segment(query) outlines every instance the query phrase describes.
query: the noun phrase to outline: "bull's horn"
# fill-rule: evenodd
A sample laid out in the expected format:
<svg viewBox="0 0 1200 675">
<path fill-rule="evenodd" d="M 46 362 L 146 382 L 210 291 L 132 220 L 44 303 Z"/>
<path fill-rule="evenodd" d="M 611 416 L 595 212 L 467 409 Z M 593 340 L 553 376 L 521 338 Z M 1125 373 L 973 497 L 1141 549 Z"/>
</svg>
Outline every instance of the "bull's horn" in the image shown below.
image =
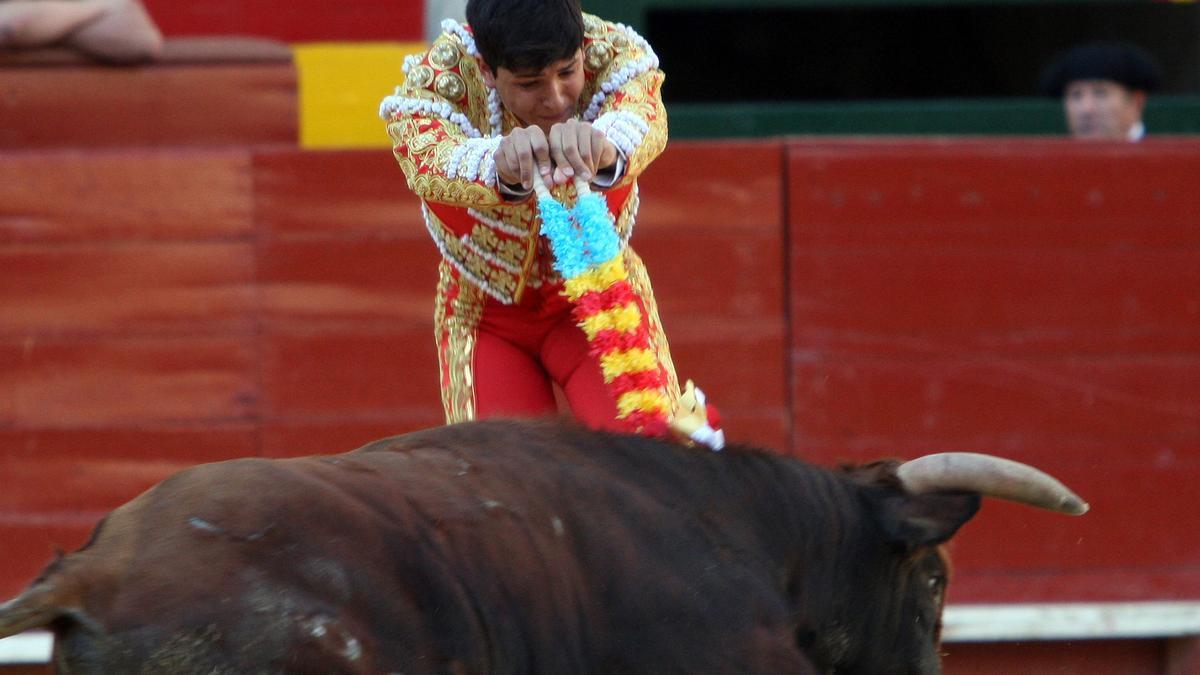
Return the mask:
<svg viewBox="0 0 1200 675">
<path fill-rule="evenodd" d="M 1058 480 L 1034 467 L 1007 459 L 977 453 L 953 452 L 927 455 L 901 464 L 896 471 L 907 492 L 918 494 L 939 491 L 972 491 L 988 496 L 1073 515 L 1082 515 L 1090 506 Z"/>
</svg>

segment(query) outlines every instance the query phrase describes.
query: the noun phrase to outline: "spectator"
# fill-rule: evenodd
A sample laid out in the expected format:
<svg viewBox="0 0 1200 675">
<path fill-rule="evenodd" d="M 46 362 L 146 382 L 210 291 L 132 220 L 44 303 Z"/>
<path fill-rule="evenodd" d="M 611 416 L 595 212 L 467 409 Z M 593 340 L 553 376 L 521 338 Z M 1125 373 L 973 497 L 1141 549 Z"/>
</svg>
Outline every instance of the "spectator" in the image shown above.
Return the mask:
<svg viewBox="0 0 1200 675">
<path fill-rule="evenodd" d="M 156 58 L 162 48 L 162 34 L 139 0 L 0 0 L 0 50 L 12 50 L 56 46 L 67 47 L 91 58 L 118 63 L 132 63 Z"/>
<path fill-rule="evenodd" d="M 1142 116 L 1148 94 L 1160 84 L 1159 69 L 1149 55 L 1135 46 L 1119 43 L 1094 43 L 1076 47 L 1059 56 L 1043 72 L 1040 85 L 1042 93 L 1062 99 L 1067 126 L 1072 136 L 1079 139 L 1139 141 L 1145 132 Z"/>
</svg>

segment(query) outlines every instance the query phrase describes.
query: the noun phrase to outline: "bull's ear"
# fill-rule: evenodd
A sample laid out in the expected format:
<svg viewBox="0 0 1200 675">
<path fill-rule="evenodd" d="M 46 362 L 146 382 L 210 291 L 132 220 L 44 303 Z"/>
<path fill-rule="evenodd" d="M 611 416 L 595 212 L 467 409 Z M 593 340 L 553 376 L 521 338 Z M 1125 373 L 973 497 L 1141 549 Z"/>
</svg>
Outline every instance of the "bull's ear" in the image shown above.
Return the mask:
<svg viewBox="0 0 1200 675">
<path fill-rule="evenodd" d="M 885 534 L 891 542 L 910 550 L 917 547 L 940 544 L 951 538 L 961 526 L 973 517 L 980 507 L 980 494 L 967 492 L 939 492 L 924 494 L 893 493 L 882 501 L 880 518 Z"/>
</svg>

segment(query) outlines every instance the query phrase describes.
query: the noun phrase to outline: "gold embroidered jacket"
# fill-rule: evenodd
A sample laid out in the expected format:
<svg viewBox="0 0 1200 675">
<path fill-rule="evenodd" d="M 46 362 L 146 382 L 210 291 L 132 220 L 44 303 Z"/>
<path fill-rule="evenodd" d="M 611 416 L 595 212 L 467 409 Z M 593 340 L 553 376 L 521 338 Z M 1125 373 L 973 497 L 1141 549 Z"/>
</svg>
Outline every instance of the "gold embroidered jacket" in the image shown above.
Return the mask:
<svg viewBox="0 0 1200 675">
<path fill-rule="evenodd" d="M 524 286 L 536 286 L 554 272 L 539 265 L 535 201 L 507 204 L 498 192 L 493 155 L 503 135 L 520 122 L 503 107 L 495 90 L 486 85 L 470 28 L 447 19 L 442 32 L 427 52 L 406 59 L 404 84 L 382 102 L 380 114 L 385 119 L 395 155 L 412 190 L 422 199 L 427 228 L 445 259 L 463 277 L 500 302 L 513 303 Z M 626 159 L 625 175 L 605 193 L 623 242 L 630 235 L 637 211 L 636 177 L 666 147 L 667 123 L 660 93 L 663 76 L 651 47 L 631 29 L 585 14 L 584 62 L 585 85 L 576 109 L 580 118 L 604 132 Z M 567 196 L 560 187 L 559 200 Z"/>
</svg>

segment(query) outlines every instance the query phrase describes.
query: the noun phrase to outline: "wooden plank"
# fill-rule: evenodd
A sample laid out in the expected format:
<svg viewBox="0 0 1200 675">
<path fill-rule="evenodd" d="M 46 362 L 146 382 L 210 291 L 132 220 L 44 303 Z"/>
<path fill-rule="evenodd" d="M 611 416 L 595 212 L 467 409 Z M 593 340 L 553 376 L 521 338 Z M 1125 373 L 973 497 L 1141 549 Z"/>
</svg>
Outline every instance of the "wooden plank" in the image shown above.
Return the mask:
<svg viewBox="0 0 1200 675">
<path fill-rule="evenodd" d="M 639 179 L 641 199 L 638 230 L 635 230 L 635 241 L 649 229 L 664 232 L 678 241 L 704 234 L 738 234 L 776 239 L 782 236 L 784 209 L 783 155 L 778 142 L 672 142 Z"/>
<path fill-rule="evenodd" d="M 1116 248 L 1197 246 L 1200 233 L 1194 225 L 1200 197 L 1191 187 L 1192 177 L 1200 173 L 1200 142 L 1188 139 L 1158 139 L 1136 144 L 1086 144 L 1067 140 L 960 140 L 948 141 L 795 141 L 788 144 L 789 220 L 796 249 L 892 246 L 944 246 L 952 242 L 997 247 L 1072 248 L 1099 251 Z"/>
<path fill-rule="evenodd" d="M 417 410 L 399 410 L 388 419 L 358 420 L 350 418 L 337 419 L 316 423 L 302 419 L 295 419 L 285 422 L 269 420 L 263 424 L 263 454 L 270 457 L 292 457 L 323 454 L 338 454 L 350 451 L 376 440 L 440 425 L 445 423 L 440 405 L 435 408 L 430 406 Z"/>
<path fill-rule="evenodd" d="M 252 245 L 244 243 L 153 243 L 99 244 L 49 244 L 0 246 L 0 268 L 7 270 L 0 282 L 0 336 L 11 337 L 113 334 L 249 333 L 253 326 L 255 259 Z"/>
<path fill-rule="evenodd" d="M 782 154 L 778 143 L 721 142 L 717 143 L 672 143 L 640 179 L 641 206 L 632 244 L 647 264 L 678 376 L 695 380 L 719 411 L 728 440 L 786 451 L 790 443 L 785 362 Z"/>
<path fill-rule="evenodd" d="M 30 338 L 19 341 L 0 341 L 0 425 L 24 428 L 54 428 L 88 426 L 114 426 L 192 422 L 225 422 L 247 418 L 257 411 L 257 390 L 255 382 L 255 350 L 250 337 L 215 337 L 101 339 L 81 342 Z"/>
<path fill-rule="evenodd" d="M 944 645 L 943 672 L 947 675 L 996 675 L 1002 673 L 1053 673 L 1057 675 L 1162 675 L 1162 642 L 1157 640 L 1089 640 L 1085 641 L 1008 644 L 998 643 Z"/>
<path fill-rule="evenodd" d="M 1159 464 L 1106 462 L 1102 471 L 1097 471 L 1094 464 L 1061 464 L 1049 458 L 1037 463 L 1078 492 L 1093 506 L 1083 517 L 1071 518 L 1007 503 L 989 503 L 963 533 L 954 550 L 955 567 L 962 572 L 1001 570 L 1013 573 L 1051 569 L 1067 572 L 1117 568 L 1178 568 L 1200 573 L 1200 538 L 1194 537 L 1191 500 L 1163 496 L 1192 494 L 1200 476 L 1200 467 L 1190 461 Z"/>
<path fill-rule="evenodd" d="M 389 2 L 385 0 L 359 0 L 353 3 L 335 4 L 305 0 L 292 1 L 284 12 L 274 0 L 216 0 L 202 4 L 174 2 L 170 0 L 145 0 L 145 5 L 165 33 L 169 35 L 234 35 L 243 34 L 267 36 L 290 42 L 318 41 L 395 40 L 419 40 L 424 38 L 425 2 Z"/>
<path fill-rule="evenodd" d="M 789 451 L 790 420 L 783 364 L 783 340 L 778 320 L 770 318 L 740 320 L 709 316 L 676 316 L 675 322 L 667 324 L 666 329 L 678 375 L 683 379 L 691 378 L 704 390 L 710 402 L 718 408 L 727 442 L 759 446 L 780 452 Z"/>
<path fill-rule="evenodd" d="M 1006 642 L 1111 639 L 1161 639 L 1200 635 L 1200 601 L 1151 601 L 1147 602 L 990 603 L 952 604 L 946 607 L 943 616 L 943 640 L 947 642 Z"/>
<path fill-rule="evenodd" d="M 196 151 L 41 151 L 0 153 L 0 244 L 16 242 L 57 242 L 95 240 L 148 239 L 152 240 L 249 237 L 253 231 L 253 209 L 249 153 L 243 149 Z"/>
<path fill-rule="evenodd" d="M 195 464 L 187 459 L 119 459 L 74 457 L 70 458 L 5 459 L 0 475 L 5 479 L 6 488 L 0 498 L 0 513 L 39 517 L 43 514 L 95 515 L 105 513 L 127 502 L 167 477 Z"/>
<path fill-rule="evenodd" d="M 54 641 L 53 634 L 46 630 L 32 630 L 18 635 L 0 639 L 0 675 L 29 675 L 44 673 L 48 675 L 54 672 L 50 665 Z"/>
<path fill-rule="evenodd" d="M 4 70 L 5 95 L 0 104 L 0 149 L 41 148 L 104 148 L 137 146 L 188 147 L 282 143 L 296 145 L 298 138 L 297 72 L 291 63 L 231 62 L 202 64 L 155 64 L 125 69 L 91 65 L 66 65 L 58 67 L 11 67 Z M 80 109 L 69 109 L 67 101 L 87 103 Z"/>
<path fill-rule="evenodd" d="M 50 675 L 54 670 L 50 667 L 54 641 L 53 634 L 46 630 L 33 630 L 13 636 L 0 639 L 0 675 L 31 675 L 44 673 Z"/>
<path fill-rule="evenodd" d="M 196 464 L 259 454 L 259 430 L 253 421 L 232 423 L 204 423 L 180 426 L 123 426 L 107 427 L 8 429 L 0 430 L 0 457 L 3 461 L 24 462 L 40 459 L 55 460 L 81 459 L 161 462 L 166 461 L 184 464 Z"/>
<path fill-rule="evenodd" d="M 946 354 L 985 353 L 991 358 L 1009 355 L 1033 356 L 1195 351 L 1200 342 L 1200 247 L 1169 250 L 1052 251 L 1033 247 L 1018 249 L 952 246 L 928 250 L 898 244 L 892 248 L 813 251 L 794 249 L 791 268 L 791 301 L 796 345 L 811 354 L 847 351 L 879 358 L 922 359 Z"/>
<path fill-rule="evenodd" d="M 1106 568 L 1063 569 L 1052 564 L 1039 569 L 1006 570 L 997 568 L 986 570 L 963 570 L 955 568 L 950 595 L 953 602 L 1038 602 L 1055 601 L 1068 602 L 1091 601 L 1101 602 L 1170 599 L 1187 599 L 1200 597 L 1200 570 L 1195 566 L 1124 565 Z M 952 547 L 951 558 L 955 559 L 956 548 Z"/>
<path fill-rule="evenodd" d="M 419 200 L 408 188 L 402 171 L 387 149 L 368 151 L 306 151 L 283 149 L 260 149 L 254 156 L 255 193 L 258 220 L 266 237 L 308 237 L 321 236 L 395 239 L 432 246 L 422 218 Z"/>
<path fill-rule="evenodd" d="M 339 331 L 352 326 L 426 331 L 432 340 L 433 309 L 437 275 L 438 252 L 432 242 L 389 239 L 346 239 L 323 236 L 318 238 L 271 240 L 261 246 L 259 255 L 262 316 L 266 331 Z"/>
<path fill-rule="evenodd" d="M 440 419 L 441 409 L 436 357 L 431 330 L 415 328 L 403 331 L 390 330 L 303 334 L 271 333 L 262 337 L 263 414 L 266 418 L 279 421 L 348 419 L 363 422 L 397 419 L 397 415 L 407 419 Z"/>
<path fill-rule="evenodd" d="M 1188 178 L 1200 171 L 1200 142 L 1170 139 L 1148 144 L 1095 144 L 1019 139 L 995 141 L 796 141 L 788 149 L 792 395 L 796 451 L 826 463 L 948 450 L 991 452 L 1036 464 L 1062 479 L 1094 503 L 1090 514 L 1075 520 L 990 501 L 952 543 L 955 601 L 1132 600 L 1196 596 L 1200 591 L 1200 543 L 1190 531 L 1189 495 L 1200 476 L 1200 393 L 1200 231 L 1194 225 L 1200 202 Z"/>
<path fill-rule="evenodd" d="M 1200 355 L 1059 358 L 1050 360 L 971 357 L 901 361 L 834 354 L 795 361 L 795 412 L 805 442 L 828 443 L 873 441 L 1003 447 L 1048 447 L 1071 442 L 1102 442 L 1111 446 L 1148 441 L 1177 444 L 1189 458 L 1200 458 L 1200 393 L 1194 384 L 1200 380 Z"/>
</svg>

